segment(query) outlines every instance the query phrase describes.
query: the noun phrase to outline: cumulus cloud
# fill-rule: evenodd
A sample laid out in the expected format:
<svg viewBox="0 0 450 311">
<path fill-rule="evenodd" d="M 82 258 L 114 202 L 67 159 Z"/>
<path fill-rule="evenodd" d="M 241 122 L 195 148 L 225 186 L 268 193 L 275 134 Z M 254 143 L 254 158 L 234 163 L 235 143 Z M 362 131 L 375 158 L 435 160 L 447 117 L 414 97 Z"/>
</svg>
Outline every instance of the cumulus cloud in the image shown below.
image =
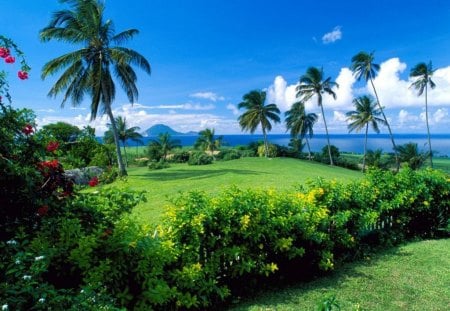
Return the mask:
<svg viewBox="0 0 450 311">
<path fill-rule="evenodd" d="M 185 104 L 163 105 L 151 105 L 133 104 L 126 104 L 122 106 L 122 109 L 127 110 L 148 109 L 167 109 L 174 110 L 178 109 L 183 110 L 196 110 L 194 111 L 203 110 L 212 110 L 216 107 L 212 104 L 208 104 L 204 105 L 197 103 L 183 103 Z"/>
<path fill-rule="evenodd" d="M 327 44 L 335 42 L 341 39 L 342 39 L 342 33 L 341 28 L 340 26 L 336 26 L 332 31 L 327 33 L 322 36 L 322 40 L 323 44 Z"/>
<path fill-rule="evenodd" d="M 275 103 L 282 112 L 289 110 L 293 103 L 297 101 L 296 94 L 296 88 L 297 84 L 287 85 L 287 81 L 281 76 L 277 76 L 274 80 L 273 84 L 268 87 L 267 92 L 267 103 Z"/>
<path fill-rule="evenodd" d="M 238 116 L 240 114 L 239 110 L 236 105 L 229 103 L 226 107 L 226 109 L 230 110 L 233 114 L 234 116 Z"/>
<path fill-rule="evenodd" d="M 213 92 L 199 92 L 191 94 L 189 96 L 194 98 L 205 99 L 210 100 L 214 102 L 219 101 L 221 101 L 225 99 L 223 96 L 219 96 L 219 95 Z"/>
</svg>

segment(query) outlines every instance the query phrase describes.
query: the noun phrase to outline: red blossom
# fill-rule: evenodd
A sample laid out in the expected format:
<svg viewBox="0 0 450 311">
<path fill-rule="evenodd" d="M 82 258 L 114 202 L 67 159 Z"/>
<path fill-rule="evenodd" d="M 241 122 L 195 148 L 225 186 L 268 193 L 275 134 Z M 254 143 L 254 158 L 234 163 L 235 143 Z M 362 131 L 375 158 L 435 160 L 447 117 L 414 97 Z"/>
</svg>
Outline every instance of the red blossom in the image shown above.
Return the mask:
<svg viewBox="0 0 450 311">
<path fill-rule="evenodd" d="M 19 79 L 24 80 L 28 79 L 28 72 L 24 71 L 18 71 L 18 75 Z"/>
<path fill-rule="evenodd" d="M 48 213 L 49 207 L 46 205 L 41 206 L 40 209 L 39 207 L 37 211 L 38 215 L 42 217 L 43 216 L 44 216 Z"/>
<path fill-rule="evenodd" d="M 5 60 L 6 63 L 11 64 L 15 62 L 15 58 L 12 56 L 10 55 L 6 57 Z"/>
<path fill-rule="evenodd" d="M 48 161 L 44 161 L 39 164 L 43 167 L 44 167 L 56 169 L 57 167 L 58 169 L 59 163 L 57 159 L 53 159 L 55 160 Z"/>
<path fill-rule="evenodd" d="M 1 58 L 5 58 L 9 56 L 10 54 L 9 49 L 4 47 L 0 47 L 0 56 Z"/>
<path fill-rule="evenodd" d="M 88 182 L 89 186 L 94 187 L 98 185 L 99 183 L 98 177 L 97 176 L 93 176 L 95 177 L 92 177 L 90 181 Z"/>
<path fill-rule="evenodd" d="M 53 152 L 57 150 L 59 146 L 59 143 L 56 141 L 51 141 L 53 142 L 49 142 L 46 148 L 47 151 L 49 152 Z"/>
<path fill-rule="evenodd" d="M 25 135 L 29 135 L 34 132 L 34 131 L 33 127 L 29 124 L 26 124 L 24 128 L 23 127 L 22 131 Z"/>
</svg>

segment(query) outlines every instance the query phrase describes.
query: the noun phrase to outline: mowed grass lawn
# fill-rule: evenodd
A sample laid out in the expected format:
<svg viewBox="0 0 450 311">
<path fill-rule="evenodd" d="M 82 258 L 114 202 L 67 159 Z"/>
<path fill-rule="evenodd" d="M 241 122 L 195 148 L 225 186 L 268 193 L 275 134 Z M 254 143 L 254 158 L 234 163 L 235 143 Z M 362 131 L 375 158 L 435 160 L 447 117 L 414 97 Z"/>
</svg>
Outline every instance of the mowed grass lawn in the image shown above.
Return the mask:
<svg viewBox="0 0 450 311">
<path fill-rule="evenodd" d="M 331 167 L 323 164 L 289 158 L 276 158 L 272 159 L 260 158 L 244 158 L 236 160 L 216 162 L 210 165 L 198 166 L 190 166 L 186 164 L 172 164 L 169 168 L 161 170 L 150 170 L 146 167 L 131 167 L 127 170 L 129 175 L 126 181 L 117 181 L 113 185 L 124 189 L 145 190 L 147 194 L 147 202 L 142 203 L 135 208 L 134 213 L 143 221 L 149 223 L 157 223 L 164 210 L 164 206 L 168 204 L 170 198 L 174 198 L 181 193 L 192 191 L 203 191 L 213 194 L 220 193 L 224 188 L 235 185 L 241 188 L 257 188 L 290 189 L 310 179 L 315 179 L 319 177 L 344 181 L 350 181 L 363 177 L 360 172 L 337 167 Z"/>
<path fill-rule="evenodd" d="M 342 310 L 358 310 L 357 305 L 361 306 L 359 310 L 382 311 L 410 310 L 425 311 L 445 311 L 450 310 L 450 238 L 440 240 L 430 240 L 412 243 L 371 256 L 362 261 L 344 265 L 340 267 L 329 276 L 320 278 L 310 282 L 288 287 L 274 289 L 260 294 L 253 298 L 234 306 L 231 310 L 266 311 L 317 310 L 317 303 L 330 296 L 335 296 Z"/>
</svg>

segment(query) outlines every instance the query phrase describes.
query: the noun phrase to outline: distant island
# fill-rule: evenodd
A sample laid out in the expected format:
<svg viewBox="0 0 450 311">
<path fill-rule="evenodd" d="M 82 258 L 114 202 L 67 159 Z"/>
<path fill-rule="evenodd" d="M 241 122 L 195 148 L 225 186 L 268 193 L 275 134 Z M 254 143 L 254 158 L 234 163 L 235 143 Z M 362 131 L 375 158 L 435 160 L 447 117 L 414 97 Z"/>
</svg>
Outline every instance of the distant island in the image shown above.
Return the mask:
<svg viewBox="0 0 450 311">
<path fill-rule="evenodd" d="M 157 124 L 152 126 L 142 133 L 144 137 L 145 136 L 157 136 L 160 134 L 168 133 L 172 136 L 181 136 L 185 135 L 187 136 L 198 135 L 198 133 L 192 131 L 185 133 L 178 132 L 174 130 L 168 126 L 163 124 Z"/>
</svg>

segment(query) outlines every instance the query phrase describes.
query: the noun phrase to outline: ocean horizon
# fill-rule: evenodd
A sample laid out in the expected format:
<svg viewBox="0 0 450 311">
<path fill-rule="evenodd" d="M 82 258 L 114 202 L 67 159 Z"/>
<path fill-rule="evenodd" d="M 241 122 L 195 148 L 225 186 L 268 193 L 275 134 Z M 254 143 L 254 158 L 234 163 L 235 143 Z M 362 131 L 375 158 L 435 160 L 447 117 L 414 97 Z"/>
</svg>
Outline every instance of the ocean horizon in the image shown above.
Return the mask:
<svg viewBox="0 0 450 311">
<path fill-rule="evenodd" d="M 338 148 L 340 152 L 359 153 L 363 153 L 365 134 L 330 134 L 330 143 Z M 224 146 L 232 146 L 247 145 L 252 142 L 263 141 L 263 134 L 231 134 L 229 135 L 215 135 L 223 137 L 222 141 Z M 431 141 L 432 148 L 435 157 L 450 157 L 450 134 L 431 134 Z M 393 152 L 391 140 L 389 134 L 369 134 L 368 139 L 367 148 L 372 150 L 381 149 L 385 152 Z M 420 151 L 428 151 L 428 142 L 426 134 L 395 134 L 394 138 L 396 145 L 402 145 L 410 142 L 417 143 Z M 310 141 L 311 150 L 318 153 L 327 143 L 325 134 L 315 134 Z M 268 142 L 284 146 L 288 146 L 291 136 L 288 134 L 268 134 Z M 182 146 L 193 146 L 199 135 L 173 135 L 171 139 L 176 139 L 180 140 Z M 151 140 L 157 139 L 157 136 L 148 136 L 143 139 L 144 145 L 148 145 Z M 128 141 L 127 146 L 136 146 L 136 142 Z M 305 145 L 304 151 L 307 150 Z"/>
</svg>

